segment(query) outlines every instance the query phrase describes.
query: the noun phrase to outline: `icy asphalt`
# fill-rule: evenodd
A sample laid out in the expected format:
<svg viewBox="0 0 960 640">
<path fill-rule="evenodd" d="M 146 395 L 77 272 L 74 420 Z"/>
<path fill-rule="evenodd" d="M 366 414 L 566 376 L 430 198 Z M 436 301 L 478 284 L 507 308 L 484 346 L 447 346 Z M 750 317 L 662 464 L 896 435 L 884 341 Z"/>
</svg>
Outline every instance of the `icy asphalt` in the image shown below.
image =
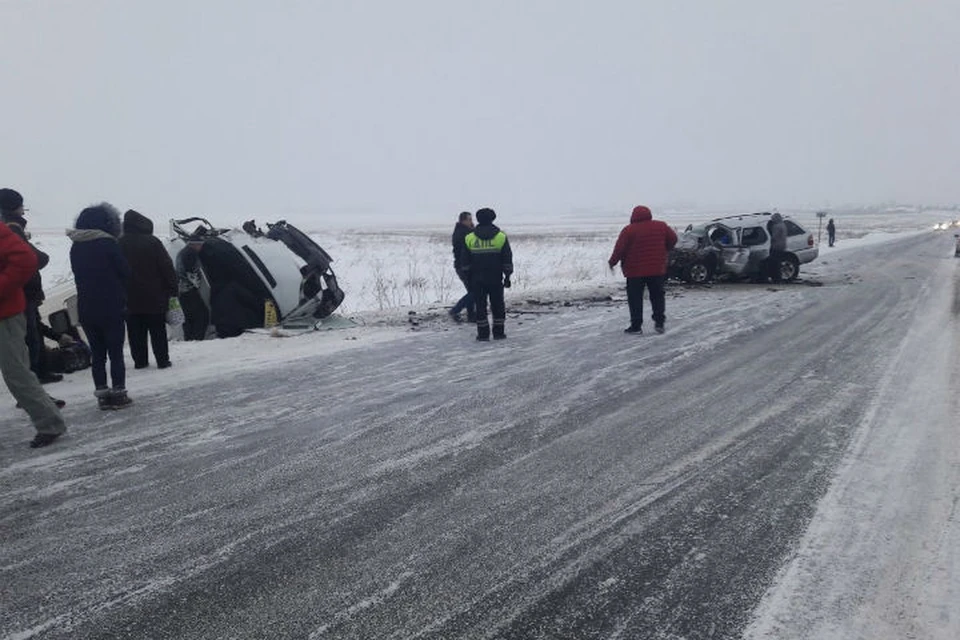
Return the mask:
<svg viewBox="0 0 960 640">
<path fill-rule="evenodd" d="M 9 413 L 0 426 L 0 639 L 53 638 L 276 638 L 331 639 L 738 638 L 795 552 L 832 480 L 889 389 L 891 365 L 904 348 L 917 314 L 944 307 L 943 331 L 958 335 L 960 285 L 946 237 L 928 234 L 853 253 L 818 286 L 753 287 L 748 285 L 683 290 L 684 312 L 669 315 L 667 335 L 624 336 L 625 304 L 596 304 L 510 319 L 505 343 L 476 344 L 469 329 L 419 332 L 333 358 L 305 358 L 278 368 L 232 373 L 226 364 L 222 380 L 139 397 L 135 408 L 104 416 L 91 409 L 80 417 L 69 440 L 40 455 L 14 440 L 24 417 Z"/>
</svg>

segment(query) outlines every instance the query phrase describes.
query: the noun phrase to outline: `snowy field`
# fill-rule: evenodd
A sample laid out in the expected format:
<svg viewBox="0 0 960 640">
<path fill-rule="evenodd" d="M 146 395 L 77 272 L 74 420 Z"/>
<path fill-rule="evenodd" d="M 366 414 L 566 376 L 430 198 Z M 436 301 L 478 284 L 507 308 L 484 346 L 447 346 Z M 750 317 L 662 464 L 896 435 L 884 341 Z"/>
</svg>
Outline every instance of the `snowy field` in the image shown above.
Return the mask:
<svg viewBox="0 0 960 640">
<path fill-rule="evenodd" d="M 863 364 L 863 389 L 850 379 L 839 395 L 786 399 L 808 408 L 812 420 L 829 420 L 829 407 L 861 395 L 863 412 L 842 420 L 851 425 L 849 444 L 840 437 L 839 462 L 803 535 L 788 544 L 787 556 L 743 636 L 753 639 L 955 638 L 960 631 L 956 509 L 960 496 L 960 459 L 942 444 L 955 440 L 956 383 L 960 378 L 955 331 L 960 285 L 952 255 L 953 231 L 933 228 L 958 216 L 955 212 L 860 212 L 833 213 L 838 229 L 837 247 L 827 248 L 825 230 L 819 260 L 802 267 L 799 283 L 780 287 L 732 283 L 704 287 L 668 286 L 668 335 L 652 355 L 635 352 L 639 368 L 624 382 L 620 370 L 598 372 L 616 398 L 747 336 L 758 327 L 772 328 L 793 315 L 809 315 L 866 280 L 857 270 L 863 259 L 877 260 L 889 247 L 918 246 L 934 267 L 915 295 L 920 317 L 906 316 L 883 329 L 904 331 L 893 357 Z M 323 377 L 327 366 L 347 376 L 352 358 L 373 364 L 378 349 L 399 358 L 440 341 L 450 345 L 451 357 L 469 358 L 475 348 L 471 328 L 453 324 L 443 313 L 460 293 L 451 266 L 449 239 L 450 224 L 409 228 L 361 227 L 317 230 L 299 222 L 330 253 L 346 299 L 341 315 L 353 321 L 284 340 L 253 333 L 234 339 L 170 344 L 174 369 L 134 371 L 128 358 L 128 386 L 138 415 L 150 416 L 148 423 L 124 426 L 124 414 L 101 415 L 94 408 L 89 370 L 70 375 L 47 390 L 67 401 L 68 437 L 40 453 L 25 448 L 31 432 L 6 395 L 0 401 L 5 417 L 0 428 L 0 522 L 22 526 L 17 512 L 39 501 L 65 497 L 54 518 L 75 509 L 100 509 L 97 493 L 85 478 L 68 478 L 71 468 L 135 479 L 181 437 L 189 441 L 183 455 L 213 455 L 217 444 L 230 442 L 219 427 L 193 423 L 175 403 L 178 389 L 206 389 L 216 381 L 230 381 L 213 398 L 232 421 L 267 422 L 272 418 L 249 398 L 281 394 L 286 369 L 303 379 L 302 369 L 316 362 L 317 404 L 327 403 Z M 574 350 L 568 357 L 590 361 L 590 346 L 571 342 L 579 331 L 617 341 L 628 320 L 622 278 L 606 269 L 606 259 L 625 217 L 618 214 L 571 220 L 511 221 L 507 214 L 496 220 L 511 237 L 517 273 L 507 294 L 509 339 L 495 357 L 507 359 L 511 348 L 524 363 L 541 360 L 552 369 L 567 356 L 562 345 L 545 354 L 551 333 L 558 333 Z M 145 602 L 229 558 L 245 544 L 241 536 L 187 570 L 162 568 L 139 590 L 116 594 L 109 588 L 80 590 L 76 612 L 27 617 L 20 598 L 16 615 L 0 613 L 0 640 L 72 636 L 69 630 L 130 604 Z M 455 433 L 452 421 L 436 420 L 424 432 L 451 428 L 450 440 L 424 446 L 399 442 L 397 459 L 375 459 L 376 478 L 403 476 L 439 454 L 468 455 L 487 437 L 481 432 Z M 431 415 L 434 389 L 419 386 L 432 372 L 389 372 L 390 362 L 382 362 L 381 378 L 354 399 L 376 408 L 376 392 L 403 398 L 397 419 L 417 421 L 418 411 Z M 369 637 L 356 631 L 365 613 L 414 590 L 405 585 L 413 574 L 403 573 L 367 598 L 347 604 L 309 637 Z M 52 263 L 44 273 L 48 291 L 69 284 L 68 242 L 61 232 L 34 229 L 34 242 L 52 255 Z M 559 371 L 566 388 L 537 390 L 545 399 L 556 395 L 554 413 L 576 411 L 576 400 L 589 401 L 598 379 L 576 380 Z M 1 555 L 0 579 L 41 580 L 44 572 L 24 569 L 32 560 Z M 784 383 L 816 388 L 816 376 L 830 381 L 830 370 L 782 372 Z M 680 229 L 705 214 L 669 213 L 661 217 Z M 551 412 L 514 401 L 518 411 L 533 411 L 533 422 L 548 421 Z M 816 235 L 817 221 L 812 212 L 788 212 Z M 475 390 L 486 397 L 505 381 L 489 378 Z M 713 637 L 712 631 L 683 635 L 665 632 L 657 638 Z M 29 544 L 20 534 L 9 534 L 9 550 Z M 286 396 L 292 404 L 278 409 L 294 418 L 299 410 L 297 399 Z M 887 273 L 891 288 L 910 286 L 895 273 Z M 119 446 L 142 461 L 111 457 Z M 457 380 L 458 369 L 433 372 Z M 332 490 L 354 481 L 344 473 Z M 93 578 L 82 573 L 70 574 L 80 583 Z M 597 512 L 597 522 L 620 516 Z M 114 523 L 104 535 L 120 535 Z M 146 515 L 123 511 L 133 521 Z M 618 590 L 612 577 L 603 589 Z M 611 632 L 596 637 L 632 637 Z M 391 637 L 416 637 L 397 630 Z M 337 636 L 333 628 L 355 629 Z M 374 485 L 356 491 L 374 493 Z"/>
<path fill-rule="evenodd" d="M 462 293 L 462 286 L 452 270 L 450 236 L 456 216 L 451 216 L 449 222 L 396 227 L 385 221 L 361 220 L 362 224 L 322 230 L 314 229 L 309 220 L 290 219 L 313 237 L 334 259 L 333 268 L 346 297 L 338 313 L 349 317 L 373 311 L 418 309 L 453 304 Z M 576 216 L 545 217 L 535 220 L 511 221 L 509 214 L 500 215 L 496 222 L 508 234 L 514 251 L 515 273 L 507 302 L 543 295 L 577 295 L 590 288 L 616 286 L 622 279 L 619 273 L 611 274 L 605 264 L 618 233 L 630 214 L 589 212 Z M 925 229 L 960 217 L 960 212 L 936 211 L 878 211 L 832 212 L 838 228 L 836 250 L 881 241 L 895 234 Z M 43 272 L 48 298 L 55 299 L 59 284 L 72 281 L 68 262 L 69 242 L 61 229 L 34 229 L 34 242 L 51 256 L 51 263 Z M 679 232 L 688 225 L 730 213 L 707 211 L 657 213 Z M 818 219 L 813 211 L 784 211 L 817 237 Z M 157 236 L 166 234 L 167 222 L 154 218 Z M 821 250 L 828 256 L 825 225 L 828 218 L 823 219 Z M 210 220 L 217 226 L 239 225 L 243 220 Z"/>
</svg>

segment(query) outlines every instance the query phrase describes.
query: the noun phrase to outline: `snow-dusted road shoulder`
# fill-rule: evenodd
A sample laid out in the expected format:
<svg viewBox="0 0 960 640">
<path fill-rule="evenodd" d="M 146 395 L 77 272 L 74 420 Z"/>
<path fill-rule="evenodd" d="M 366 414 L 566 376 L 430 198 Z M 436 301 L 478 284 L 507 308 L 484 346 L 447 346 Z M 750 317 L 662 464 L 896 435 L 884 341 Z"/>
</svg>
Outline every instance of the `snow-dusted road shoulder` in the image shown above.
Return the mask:
<svg viewBox="0 0 960 640">
<path fill-rule="evenodd" d="M 426 639 L 739 638 L 747 628 L 758 637 L 952 637 L 957 533 L 953 511 L 958 482 L 954 441 L 958 314 L 956 269 L 946 238 L 930 233 L 836 254 L 805 269 L 804 277 L 818 285 L 670 287 L 667 335 L 625 336 L 625 303 L 600 301 L 510 316 L 506 343 L 477 344 L 469 327 L 434 322 L 377 325 L 286 340 L 256 337 L 176 348 L 174 371 L 132 371 L 129 384 L 138 402 L 125 412 L 102 414 L 89 399 L 89 380 L 76 377 L 51 389 L 66 396 L 70 435 L 41 453 L 25 448 L 30 431 L 9 402 L 0 425 L 0 639 L 422 638 Z"/>
<path fill-rule="evenodd" d="M 842 640 L 912 638 L 952 640 L 960 637 L 960 450 L 956 445 L 960 424 L 960 261 L 947 260 L 936 266 L 936 278 L 918 286 L 915 313 L 904 319 L 909 329 L 884 378 L 874 403 L 863 417 L 851 450 L 796 554 L 760 608 L 746 638 Z"/>
</svg>

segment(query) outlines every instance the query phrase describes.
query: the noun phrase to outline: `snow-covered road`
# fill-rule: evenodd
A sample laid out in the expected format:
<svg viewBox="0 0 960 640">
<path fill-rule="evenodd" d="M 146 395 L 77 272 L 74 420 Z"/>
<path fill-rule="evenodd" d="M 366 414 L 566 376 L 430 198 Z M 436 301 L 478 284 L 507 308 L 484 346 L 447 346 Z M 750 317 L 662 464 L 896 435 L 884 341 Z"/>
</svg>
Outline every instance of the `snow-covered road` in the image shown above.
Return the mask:
<svg viewBox="0 0 960 640">
<path fill-rule="evenodd" d="M 177 383 L 152 384 L 162 373 L 131 379 L 138 404 L 128 411 L 103 416 L 82 396 L 68 397 L 72 435 L 40 456 L 24 447 L 24 418 L 9 408 L 0 425 L 0 638 L 446 638 L 739 638 L 844 638 L 957 637 L 957 527 L 954 513 L 960 478 L 956 447 L 960 278 L 948 237 L 928 233 L 826 257 L 804 273 L 821 286 L 671 288 L 666 335 L 625 336 L 626 304 L 599 302 L 510 318 L 506 343 L 476 344 L 469 328 L 425 324 L 417 333 L 369 326 L 336 353 L 317 347 L 317 338 L 276 341 L 280 350 L 297 342 L 299 359 L 254 367 L 223 361 L 219 376 L 178 374 Z"/>
</svg>

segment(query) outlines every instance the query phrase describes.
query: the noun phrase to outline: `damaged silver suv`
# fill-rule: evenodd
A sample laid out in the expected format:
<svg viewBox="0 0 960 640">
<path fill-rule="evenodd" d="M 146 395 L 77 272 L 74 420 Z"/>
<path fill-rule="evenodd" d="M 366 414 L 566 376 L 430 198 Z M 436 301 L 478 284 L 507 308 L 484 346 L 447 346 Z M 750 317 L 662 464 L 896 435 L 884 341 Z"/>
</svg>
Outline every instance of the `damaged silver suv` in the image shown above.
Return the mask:
<svg viewBox="0 0 960 640">
<path fill-rule="evenodd" d="M 703 225 L 689 225 L 680 236 L 677 244 L 670 254 L 668 273 L 670 277 L 693 283 L 702 283 L 717 279 L 758 278 L 761 274 L 762 266 L 770 254 L 770 234 L 768 229 L 771 213 L 763 212 L 730 216 L 714 219 Z M 819 251 L 812 235 L 793 219 L 784 218 L 788 233 L 787 250 L 779 266 L 782 280 L 786 282 L 796 280 L 802 265 L 817 259 Z"/>
</svg>

